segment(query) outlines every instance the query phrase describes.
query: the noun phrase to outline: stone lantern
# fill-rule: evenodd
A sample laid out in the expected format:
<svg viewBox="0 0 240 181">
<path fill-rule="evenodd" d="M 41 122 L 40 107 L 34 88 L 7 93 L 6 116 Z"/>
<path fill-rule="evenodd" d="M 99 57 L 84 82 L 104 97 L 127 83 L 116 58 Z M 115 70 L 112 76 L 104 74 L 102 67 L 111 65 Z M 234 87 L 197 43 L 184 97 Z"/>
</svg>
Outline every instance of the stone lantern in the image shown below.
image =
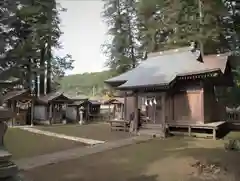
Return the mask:
<svg viewBox="0 0 240 181">
<path fill-rule="evenodd" d="M 12 155 L 4 148 L 4 136 L 6 132 L 8 127 L 6 123 L 7 120 L 11 119 L 13 114 L 12 111 L 9 110 L 0 106 L 0 180 L 11 181 L 21 181 L 21 180 L 18 176 L 18 169 L 17 167 L 10 159 Z"/>
<path fill-rule="evenodd" d="M 79 109 L 80 117 L 79 124 L 82 125 L 84 124 L 83 116 L 84 112 L 84 107 L 82 105 Z"/>
</svg>

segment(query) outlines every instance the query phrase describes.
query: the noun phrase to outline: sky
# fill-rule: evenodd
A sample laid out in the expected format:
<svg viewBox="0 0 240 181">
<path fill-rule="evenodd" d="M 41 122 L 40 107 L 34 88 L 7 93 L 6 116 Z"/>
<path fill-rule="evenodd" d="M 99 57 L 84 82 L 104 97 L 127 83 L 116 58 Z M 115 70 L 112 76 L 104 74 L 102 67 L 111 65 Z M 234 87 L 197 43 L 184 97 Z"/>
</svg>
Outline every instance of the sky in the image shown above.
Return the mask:
<svg viewBox="0 0 240 181">
<path fill-rule="evenodd" d="M 64 33 L 60 39 L 63 46 L 63 49 L 57 52 L 57 56 L 58 55 L 70 54 L 75 61 L 73 70 L 67 72 L 67 74 L 77 74 L 87 72 L 97 72 L 107 68 L 104 67 L 104 63 L 106 60 L 100 49 L 101 44 L 103 44 L 106 39 L 107 28 L 101 17 L 101 13 L 103 9 L 103 2 L 100 0 L 57 0 L 63 8 L 67 8 L 67 12 L 62 12 L 60 15 L 61 21 L 62 19 L 61 29 Z"/>
</svg>

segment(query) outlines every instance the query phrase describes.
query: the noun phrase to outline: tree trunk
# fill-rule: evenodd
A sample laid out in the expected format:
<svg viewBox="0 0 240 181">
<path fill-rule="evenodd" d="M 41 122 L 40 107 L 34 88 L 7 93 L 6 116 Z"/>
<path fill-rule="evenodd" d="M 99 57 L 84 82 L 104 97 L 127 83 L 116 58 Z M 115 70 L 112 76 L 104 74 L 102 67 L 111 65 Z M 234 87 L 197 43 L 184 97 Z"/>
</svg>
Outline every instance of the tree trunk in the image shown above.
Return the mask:
<svg viewBox="0 0 240 181">
<path fill-rule="evenodd" d="M 41 71 L 40 78 L 40 94 L 44 94 L 45 90 L 45 85 L 46 87 L 45 83 L 45 67 L 46 69 L 45 64 L 45 54 L 46 50 L 45 47 L 41 49 L 41 53 L 40 66 L 42 70 L 43 68 L 44 72 L 44 73 L 42 72 Z"/>
<path fill-rule="evenodd" d="M 46 92 L 47 94 L 51 92 L 52 90 L 52 79 L 51 81 L 52 77 L 52 71 L 51 60 L 52 56 L 51 51 L 51 47 L 50 43 L 48 43 L 47 50 L 47 85 L 46 85 L 47 87 Z"/>
</svg>

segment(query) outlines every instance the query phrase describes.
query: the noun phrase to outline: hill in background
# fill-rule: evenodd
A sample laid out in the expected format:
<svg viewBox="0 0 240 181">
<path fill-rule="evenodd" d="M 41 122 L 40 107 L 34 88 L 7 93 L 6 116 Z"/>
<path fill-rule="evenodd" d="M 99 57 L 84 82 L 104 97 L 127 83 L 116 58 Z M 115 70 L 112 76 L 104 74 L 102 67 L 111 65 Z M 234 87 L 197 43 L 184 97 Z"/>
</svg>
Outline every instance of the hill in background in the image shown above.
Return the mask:
<svg viewBox="0 0 240 181">
<path fill-rule="evenodd" d="M 72 94 L 81 94 L 92 97 L 93 96 L 100 96 L 104 94 L 105 87 L 104 80 L 108 79 L 108 78 L 112 77 L 113 73 L 110 71 L 104 71 L 100 72 L 86 73 L 81 74 L 69 75 L 62 78 L 59 83 L 62 91 Z"/>
</svg>

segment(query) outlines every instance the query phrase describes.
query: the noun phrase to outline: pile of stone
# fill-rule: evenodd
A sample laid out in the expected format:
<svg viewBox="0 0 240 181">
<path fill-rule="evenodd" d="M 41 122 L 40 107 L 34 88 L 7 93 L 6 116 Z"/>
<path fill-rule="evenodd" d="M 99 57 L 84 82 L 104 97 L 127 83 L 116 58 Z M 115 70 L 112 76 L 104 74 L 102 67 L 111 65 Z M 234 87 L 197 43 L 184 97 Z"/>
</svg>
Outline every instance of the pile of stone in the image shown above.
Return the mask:
<svg viewBox="0 0 240 181">
<path fill-rule="evenodd" d="M 194 175 L 203 179 L 217 179 L 222 176 L 227 174 L 227 169 L 219 164 L 220 163 L 212 163 L 206 162 L 196 161 L 196 163 L 190 165 L 196 169 L 196 173 L 195 171 Z"/>
</svg>

